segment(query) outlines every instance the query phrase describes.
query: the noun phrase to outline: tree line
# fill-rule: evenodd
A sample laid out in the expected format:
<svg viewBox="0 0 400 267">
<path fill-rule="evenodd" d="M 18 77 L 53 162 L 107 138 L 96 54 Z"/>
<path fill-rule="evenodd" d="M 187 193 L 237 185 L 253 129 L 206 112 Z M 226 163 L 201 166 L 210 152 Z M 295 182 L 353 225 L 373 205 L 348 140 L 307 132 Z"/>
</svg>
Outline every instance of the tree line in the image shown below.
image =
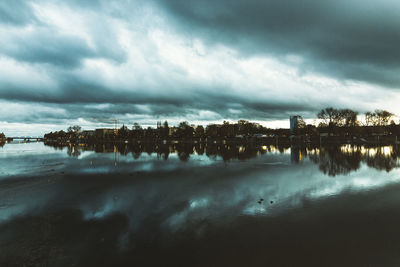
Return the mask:
<svg viewBox="0 0 400 267">
<path fill-rule="evenodd" d="M 338 109 L 331 107 L 327 107 L 318 112 L 317 116 L 321 121 L 319 127 L 337 126 L 340 127 L 363 126 L 386 126 L 390 123 L 391 124 L 395 124 L 394 120 L 392 120 L 394 114 L 388 111 L 384 110 L 376 110 L 373 112 L 368 112 L 364 113 L 365 117 L 364 123 L 358 120 L 359 113 L 350 109 Z"/>
<path fill-rule="evenodd" d="M 109 131 L 105 135 L 103 131 L 103 138 L 110 138 L 117 137 L 121 139 L 163 139 L 170 138 L 175 139 L 212 137 L 216 138 L 220 137 L 225 138 L 237 137 L 242 138 L 253 136 L 255 134 L 270 134 L 272 130 L 265 127 L 257 123 L 250 122 L 245 120 L 240 120 L 236 123 L 225 121 L 221 124 L 211 124 L 206 126 L 190 124 L 186 121 L 181 122 L 176 126 L 169 127 L 168 121 L 164 121 L 164 123 L 158 122 L 156 128 L 149 127 L 145 128 L 135 122 L 131 128 L 125 125 L 124 125 L 117 130 Z M 81 126 L 71 126 L 65 131 L 58 131 L 45 134 L 45 139 L 54 139 L 61 138 L 65 139 L 88 138 L 98 138 L 102 134 L 101 129 L 97 129 L 96 131 L 82 131 Z"/>
<path fill-rule="evenodd" d="M 82 140 L 95 142 L 97 140 L 120 140 L 137 139 L 158 140 L 173 139 L 178 140 L 183 139 L 200 138 L 218 138 L 223 139 L 236 138 L 240 138 L 244 139 L 252 137 L 277 137 L 304 136 L 310 139 L 317 139 L 323 133 L 332 134 L 336 136 L 367 136 L 373 134 L 400 134 L 400 128 L 393 120 L 394 114 L 385 110 L 378 110 L 364 113 L 365 120 L 359 120 L 359 112 L 349 109 L 340 109 L 328 107 L 321 110 L 317 113 L 318 123 L 314 124 L 306 124 L 302 117 L 297 115 L 298 121 L 297 128 L 293 131 L 285 128 L 275 129 L 268 128 L 256 123 L 245 120 L 240 120 L 235 123 L 225 121 L 221 124 L 210 124 L 205 127 L 201 125 L 193 125 L 186 121 L 181 122 L 176 126 L 169 126 L 168 121 L 158 122 L 156 128 L 150 127 L 142 127 L 139 123 L 134 123 L 132 127 L 124 125 L 118 129 L 96 129 L 96 131 L 83 131 L 80 126 L 71 126 L 65 131 L 62 130 L 45 134 L 45 138 L 49 140 Z"/>
</svg>

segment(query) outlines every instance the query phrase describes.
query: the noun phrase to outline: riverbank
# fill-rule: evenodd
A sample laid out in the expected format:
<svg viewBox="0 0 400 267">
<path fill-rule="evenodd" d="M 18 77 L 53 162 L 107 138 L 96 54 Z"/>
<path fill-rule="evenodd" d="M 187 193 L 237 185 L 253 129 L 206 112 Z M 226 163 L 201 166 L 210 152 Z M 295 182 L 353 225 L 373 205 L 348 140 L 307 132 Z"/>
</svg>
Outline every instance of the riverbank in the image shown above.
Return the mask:
<svg viewBox="0 0 400 267">
<path fill-rule="evenodd" d="M 243 137 L 221 138 L 183 138 L 179 139 L 169 138 L 124 138 L 102 139 L 92 139 L 88 140 L 84 139 L 53 139 L 45 138 L 43 141 L 47 144 L 59 145 L 78 144 L 89 144 L 89 145 L 110 143 L 121 144 L 126 143 L 135 144 L 145 143 L 164 144 L 192 143 L 195 144 L 237 144 L 276 145 L 276 146 L 283 145 L 341 145 L 345 144 L 362 145 L 395 145 L 400 144 L 400 140 L 397 135 L 376 135 L 359 137 L 353 136 L 332 136 L 324 135 L 312 137 L 308 136 L 285 136 L 281 137 L 277 136 L 271 137 Z"/>
</svg>

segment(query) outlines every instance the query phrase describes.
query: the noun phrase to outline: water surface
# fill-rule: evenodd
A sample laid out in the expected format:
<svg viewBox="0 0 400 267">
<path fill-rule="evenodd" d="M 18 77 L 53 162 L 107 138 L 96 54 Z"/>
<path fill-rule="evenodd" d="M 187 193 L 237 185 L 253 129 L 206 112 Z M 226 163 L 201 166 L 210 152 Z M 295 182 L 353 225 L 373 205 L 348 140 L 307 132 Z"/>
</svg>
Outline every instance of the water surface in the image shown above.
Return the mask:
<svg viewBox="0 0 400 267">
<path fill-rule="evenodd" d="M 298 148 L 265 146 L 178 144 L 172 145 L 142 144 L 52 147 L 40 143 L 11 143 L 0 147 L 0 266 L 131 266 L 189 266 L 292 266 L 296 265 L 335 266 L 392 266 L 400 263 L 400 191 L 398 161 L 398 147 L 356 147 Z"/>
</svg>

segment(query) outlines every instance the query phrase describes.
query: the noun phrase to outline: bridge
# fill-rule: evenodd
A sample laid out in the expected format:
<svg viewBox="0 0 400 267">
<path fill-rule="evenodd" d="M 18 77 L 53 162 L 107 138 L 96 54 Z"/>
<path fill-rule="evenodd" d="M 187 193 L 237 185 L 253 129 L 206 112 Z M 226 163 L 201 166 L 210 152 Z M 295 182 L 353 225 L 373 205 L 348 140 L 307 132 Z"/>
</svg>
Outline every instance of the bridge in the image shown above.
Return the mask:
<svg viewBox="0 0 400 267">
<path fill-rule="evenodd" d="M 8 137 L 5 139 L 11 140 L 9 139 L 14 140 L 23 140 L 25 142 L 29 142 L 42 141 L 45 139 L 42 137 Z"/>
</svg>

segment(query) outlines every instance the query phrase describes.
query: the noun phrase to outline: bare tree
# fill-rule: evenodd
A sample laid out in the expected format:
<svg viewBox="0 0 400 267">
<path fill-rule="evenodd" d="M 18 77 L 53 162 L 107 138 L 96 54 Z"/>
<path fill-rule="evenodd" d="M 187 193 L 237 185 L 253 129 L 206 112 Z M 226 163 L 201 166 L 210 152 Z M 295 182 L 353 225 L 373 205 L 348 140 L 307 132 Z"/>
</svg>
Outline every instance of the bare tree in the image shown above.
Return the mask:
<svg viewBox="0 0 400 267">
<path fill-rule="evenodd" d="M 142 128 L 138 123 L 134 123 L 132 129 L 135 130 L 142 130 Z"/>
<path fill-rule="evenodd" d="M 374 125 L 374 118 L 376 114 L 375 113 L 367 112 L 365 114 L 365 126 L 369 126 Z"/>
<path fill-rule="evenodd" d="M 359 125 L 359 123 L 357 119 L 358 112 L 354 111 L 350 109 L 343 109 L 339 111 L 340 115 L 340 124 L 343 126 L 349 127 L 350 126 L 355 126 Z"/>
<path fill-rule="evenodd" d="M 76 126 L 72 126 L 68 127 L 67 131 L 70 133 L 78 133 L 82 130 L 81 126 L 75 125 Z"/>
<path fill-rule="evenodd" d="M 388 125 L 388 124 L 390 120 L 393 116 L 394 114 L 389 112 L 385 110 L 375 110 L 375 115 L 376 113 L 378 123 L 376 123 L 380 126 L 384 126 Z"/>
<path fill-rule="evenodd" d="M 335 109 L 331 107 L 327 107 L 327 108 L 321 110 L 317 115 L 318 119 L 319 119 L 323 120 L 324 124 L 329 125 L 331 125 L 333 122 L 336 113 L 336 109 Z"/>
<path fill-rule="evenodd" d="M 298 128 L 302 129 L 306 128 L 306 124 L 303 118 L 301 118 L 303 117 L 298 115 Z"/>
</svg>

